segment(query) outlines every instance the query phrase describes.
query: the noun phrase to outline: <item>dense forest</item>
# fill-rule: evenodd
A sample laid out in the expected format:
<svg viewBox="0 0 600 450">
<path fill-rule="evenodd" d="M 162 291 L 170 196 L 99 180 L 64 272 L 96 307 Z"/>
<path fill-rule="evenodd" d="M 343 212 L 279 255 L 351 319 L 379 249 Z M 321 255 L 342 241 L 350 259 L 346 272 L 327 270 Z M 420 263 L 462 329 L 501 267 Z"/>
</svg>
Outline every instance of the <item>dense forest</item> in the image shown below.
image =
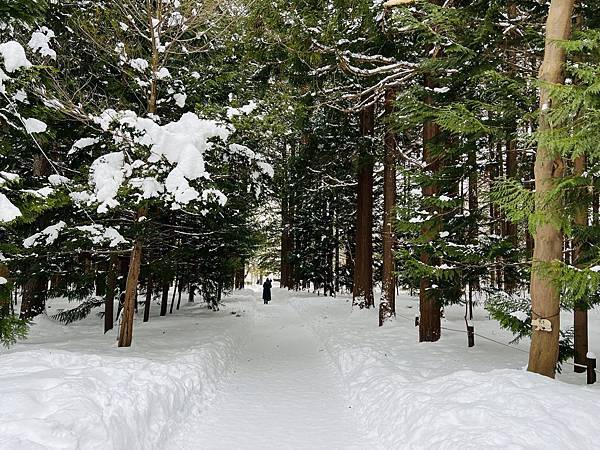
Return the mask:
<svg viewBox="0 0 600 450">
<path fill-rule="evenodd" d="M 120 321 L 118 346 L 127 348 L 135 338 L 136 314 L 148 322 L 151 302 L 159 302 L 161 317 L 179 309 L 182 302 L 203 302 L 216 311 L 230 291 L 243 288 L 249 272 L 257 283 L 274 273 L 282 288 L 314 291 L 329 297 L 350 292 L 354 311 L 377 308 L 380 327 L 396 317 L 396 293 L 403 289 L 419 297 L 418 341 L 438 342 L 445 307 L 463 305 L 467 328 L 475 307 L 482 307 L 517 339 L 531 338 L 528 370 L 553 378 L 560 364 L 573 358 L 576 371 L 585 372 L 588 361 L 588 313 L 600 300 L 600 3 L 586 0 L 388 0 L 283 1 L 277 0 L 113 0 L 83 1 L 5 0 L 0 3 L 0 339 L 6 347 L 23 338 L 50 298 L 67 297 L 73 307 L 48 315 L 66 324 L 102 312 L 105 333 Z M 574 315 L 574 328 L 561 328 L 560 311 Z"/>
</svg>

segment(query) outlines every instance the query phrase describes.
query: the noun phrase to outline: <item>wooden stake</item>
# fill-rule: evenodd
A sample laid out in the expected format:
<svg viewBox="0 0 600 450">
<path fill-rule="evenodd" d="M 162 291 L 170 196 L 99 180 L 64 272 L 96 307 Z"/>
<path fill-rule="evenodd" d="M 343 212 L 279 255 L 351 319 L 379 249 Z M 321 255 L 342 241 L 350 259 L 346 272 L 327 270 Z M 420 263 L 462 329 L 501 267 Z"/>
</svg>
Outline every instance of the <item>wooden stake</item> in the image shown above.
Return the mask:
<svg viewBox="0 0 600 450">
<path fill-rule="evenodd" d="M 596 380 L 596 358 L 594 353 L 588 352 L 587 355 L 587 384 L 595 384 Z"/>
<path fill-rule="evenodd" d="M 467 329 L 468 345 L 469 348 L 474 347 L 475 344 L 474 339 L 474 326 L 472 325 L 467 325 Z"/>
</svg>

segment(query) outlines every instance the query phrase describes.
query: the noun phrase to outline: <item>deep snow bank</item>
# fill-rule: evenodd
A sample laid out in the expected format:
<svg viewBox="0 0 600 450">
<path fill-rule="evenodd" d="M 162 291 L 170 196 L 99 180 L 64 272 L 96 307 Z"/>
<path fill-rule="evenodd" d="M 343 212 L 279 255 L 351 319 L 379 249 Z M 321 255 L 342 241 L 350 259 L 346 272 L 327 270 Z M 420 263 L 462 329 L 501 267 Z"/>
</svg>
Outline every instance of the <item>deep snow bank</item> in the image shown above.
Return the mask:
<svg viewBox="0 0 600 450">
<path fill-rule="evenodd" d="M 187 309 L 188 316 L 180 315 L 167 318 L 153 318 L 146 329 L 138 322 L 133 342 L 140 341 L 140 347 L 127 350 L 110 347 L 100 334 L 96 341 L 89 339 L 84 326 L 63 338 L 74 351 L 57 348 L 57 342 L 35 343 L 30 351 L 25 348 L 32 343 L 18 345 L 13 352 L 0 355 L 0 449 L 144 449 L 161 448 L 173 429 L 191 413 L 204 406 L 214 395 L 220 380 L 224 376 L 234 360 L 249 320 L 230 315 L 230 311 L 224 311 L 218 316 L 195 307 Z M 63 329 L 60 325 L 50 325 L 48 318 L 40 320 L 39 327 Z"/>
<path fill-rule="evenodd" d="M 472 448 L 596 448 L 596 437 L 600 435 L 600 423 L 597 419 L 600 409 L 600 390 L 555 381 L 520 370 L 491 370 L 505 365 L 503 351 L 496 354 L 496 364 L 474 363 L 465 358 L 464 347 L 454 348 L 451 339 L 433 344 L 419 344 L 414 341 L 415 330 L 406 322 L 398 321 L 382 329 L 376 327 L 376 313 L 367 311 L 349 314 L 348 303 L 326 299 L 302 298 L 292 302 L 320 338 L 337 366 L 347 386 L 353 409 L 384 448 L 434 448 L 439 449 Z M 463 370 L 471 365 L 477 370 Z"/>
</svg>

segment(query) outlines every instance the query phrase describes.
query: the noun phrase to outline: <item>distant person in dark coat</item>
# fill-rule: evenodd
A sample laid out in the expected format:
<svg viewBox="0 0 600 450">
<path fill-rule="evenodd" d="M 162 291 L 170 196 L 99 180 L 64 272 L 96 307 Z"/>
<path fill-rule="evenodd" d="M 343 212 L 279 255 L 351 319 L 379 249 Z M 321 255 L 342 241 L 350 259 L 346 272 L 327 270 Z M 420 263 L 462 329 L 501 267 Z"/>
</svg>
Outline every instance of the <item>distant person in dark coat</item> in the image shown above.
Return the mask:
<svg viewBox="0 0 600 450">
<path fill-rule="evenodd" d="M 271 291 L 272 283 L 271 281 L 268 277 L 267 279 L 263 284 L 263 293 L 262 297 L 264 301 L 264 304 L 268 304 L 269 301 L 271 301 Z"/>
</svg>

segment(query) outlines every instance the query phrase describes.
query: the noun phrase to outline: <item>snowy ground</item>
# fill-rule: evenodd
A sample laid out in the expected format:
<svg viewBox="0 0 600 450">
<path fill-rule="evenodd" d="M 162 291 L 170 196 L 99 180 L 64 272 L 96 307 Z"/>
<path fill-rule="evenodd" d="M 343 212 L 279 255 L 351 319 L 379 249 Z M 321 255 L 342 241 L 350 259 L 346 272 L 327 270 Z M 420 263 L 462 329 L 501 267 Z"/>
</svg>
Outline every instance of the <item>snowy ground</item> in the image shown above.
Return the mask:
<svg viewBox="0 0 600 450">
<path fill-rule="evenodd" d="M 65 327 L 41 317 L 28 340 L 0 354 L 0 449 L 292 449 L 499 448 L 595 448 L 600 431 L 600 386 L 585 387 L 585 374 L 573 374 L 568 366 L 558 382 L 522 371 L 528 354 L 476 337 L 476 347 L 468 349 L 464 333 L 444 331 L 442 340 L 434 344 L 418 344 L 414 322 L 417 300 L 401 295 L 398 301 L 398 320 L 382 329 L 376 326 L 376 311 L 352 312 L 346 298 L 333 299 L 275 289 L 272 304 L 263 305 L 258 291 L 247 290 L 236 293 L 221 312 L 208 311 L 199 305 L 187 306 L 173 316 L 151 318 L 149 323 L 136 322 L 132 349 L 114 347 L 114 334 L 101 335 L 101 321 L 96 317 Z M 507 343 L 512 338 L 479 310 L 475 322 L 476 332 Z M 464 330 L 461 309 L 447 309 L 444 327 Z M 595 310 L 591 314 L 591 351 L 600 348 L 600 318 Z"/>
<path fill-rule="evenodd" d="M 237 295 L 226 310 L 217 313 L 207 310 L 200 305 L 187 305 L 173 316 L 157 317 L 158 308 L 148 324 L 137 321 L 134 328 L 134 345 L 129 349 L 116 348 L 115 333 L 102 334 L 102 320 L 92 317 L 69 326 L 62 326 L 45 317 L 40 317 L 31 331 L 29 339 L 0 354 L 0 449 L 160 449 L 169 440 L 173 430 L 213 398 L 219 383 L 235 362 L 244 338 L 253 322 L 253 293 L 249 291 Z"/>
</svg>

